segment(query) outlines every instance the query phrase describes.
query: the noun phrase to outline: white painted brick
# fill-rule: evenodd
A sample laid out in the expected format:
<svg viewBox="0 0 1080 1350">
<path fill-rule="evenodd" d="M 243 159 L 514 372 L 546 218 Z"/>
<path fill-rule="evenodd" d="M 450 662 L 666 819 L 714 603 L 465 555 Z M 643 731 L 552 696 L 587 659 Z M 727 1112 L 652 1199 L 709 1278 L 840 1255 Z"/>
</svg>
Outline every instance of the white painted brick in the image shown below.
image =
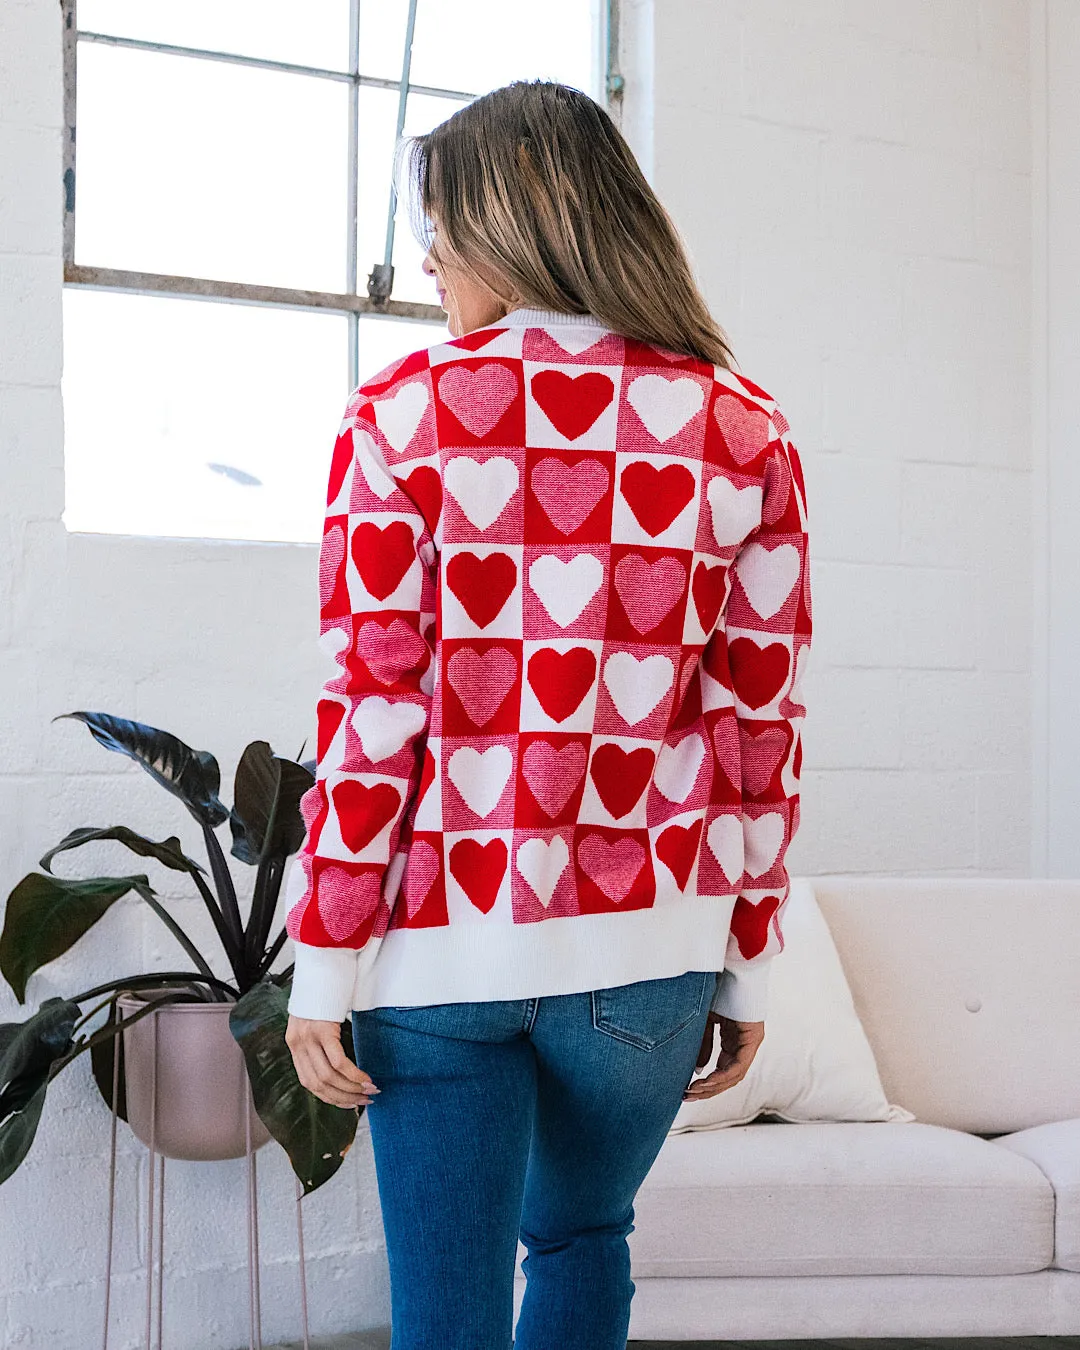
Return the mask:
<svg viewBox="0 0 1080 1350">
<path fill-rule="evenodd" d="M 56 386 L 61 370 L 61 327 L 60 300 L 62 269 L 59 256 L 45 257 L 9 255 L 0 257 L 0 294 L 4 302 L 4 322 L 0 327 L 0 383 Z"/>
<path fill-rule="evenodd" d="M 899 768 L 902 756 L 900 705 L 901 673 L 895 670 L 833 668 L 808 671 L 803 685 L 808 713 L 803 729 L 804 763 L 818 770 Z"/>
<path fill-rule="evenodd" d="M 903 671 L 900 694 L 903 756 L 902 768 L 930 771 L 961 770 L 1006 770 L 1018 778 L 1026 773 L 1030 741 L 1029 692 L 1025 675 L 974 671 Z"/>
<path fill-rule="evenodd" d="M 952 567 L 978 567 L 992 550 L 1016 556 L 1028 538 L 1028 476 L 1004 471 L 974 469 L 967 466 L 924 463 L 904 465 L 901 500 L 902 539 L 899 557 L 906 563 Z"/>
<path fill-rule="evenodd" d="M 63 107 L 61 57 L 61 7 L 50 0 L 6 0 L 0 7 L 0 121 L 25 126 L 61 128 L 63 122 Z"/>
<path fill-rule="evenodd" d="M 972 58 L 977 54 L 979 39 L 979 7 L 976 0 L 840 0 L 840 9 L 848 22 L 863 30 L 888 39 L 905 49 L 930 52 L 955 57 Z"/>
<path fill-rule="evenodd" d="M 963 570 L 840 563 L 820 560 L 814 568 L 815 642 L 823 666 L 947 669 L 967 669 L 975 665 L 974 640 L 979 616 L 976 611 L 977 578 Z"/>
<path fill-rule="evenodd" d="M 1030 53 L 1030 6 L 1026 0 L 979 0 L 979 54 L 982 61 L 996 67 L 1027 76 Z"/>
<path fill-rule="evenodd" d="M 900 459 L 909 445 L 908 424 L 912 417 L 904 376 L 905 368 L 901 359 L 901 347 L 887 354 L 869 348 L 832 351 L 822 369 L 823 446 L 830 450 L 850 451 L 856 455 Z M 934 425 L 924 402 L 921 406 L 923 419 Z"/>
<path fill-rule="evenodd" d="M 999 268 L 1016 268 L 1020 273 L 1019 281 L 1026 287 L 1029 281 L 1028 269 L 1031 261 L 1031 182 L 1029 173 L 979 167 L 974 173 L 976 258 Z"/>
<path fill-rule="evenodd" d="M 904 57 L 903 104 L 903 139 L 914 146 L 969 160 L 978 154 L 980 139 L 980 97 L 982 90 L 979 67 L 975 62 L 923 51 L 906 53 Z"/>
<path fill-rule="evenodd" d="M 1032 876 L 1030 852 L 1030 817 L 1031 807 L 1028 776 L 1007 772 L 986 772 L 978 775 L 977 785 L 979 847 L 979 867 L 987 875 Z"/>
<path fill-rule="evenodd" d="M 989 671 L 1028 673 L 1032 667 L 1032 563 L 1030 544 L 1018 556 L 1011 550 L 1000 558 L 990 549 L 978 576 L 972 601 L 972 653 L 980 668 Z"/>
<path fill-rule="evenodd" d="M 1029 81 L 1025 70 L 1005 72 L 985 66 L 980 69 L 978 101 L 981 161 L 987 165 L 1020 173 L 1029 171 L 1031 159 L 1031 113 Z"/>
<path fill-rule="evenodd" d="M 815 462 L 816 478 L 812 520 L 811 547 L 812 557 L 851 562 L 890 562 L 898 556 L 900 543 L 901 467 L 897 462 L 882 458 L 868 458 L 843 453 L 820 457 Z"/>
<path fill-rule="evenodd" d="M 6 511 L 16 513 L 19 519 L 58 519 L 64 507 L 63 450 L 63 411 L 59 390 L 54 387 L 0 386 L 0 479 Z"/>
<path fill-rule="evenodd" d="M 817 325 L 829 343 L 830 349 L 856 353 L 876 363 L 873 367 L 880 381 L 882 368 L 894 359 L 902 339 L 902 274 L 907 262 L 894 253 L 853 243 L 840 249 L 829 241 L 831 247 L 820 252 L 815 262 L 820 269 Z"/>
<path fill-rule="evenodd" d="M 744 79 L 743 38 L 743 15 L 747 7 L 746 2 L 717 4 L 714 0 L 681 0 L 677 6 L 664 6 L 660 22 L 654 22 L 654 79 L 662 97 L 675 97 L 689 106 L 715 114 L 722 111 L 738 112 L 742 104 Z M 703 78 L 700 55 L 704 50 L 709 53 L 707 78 Z"/>
<path fill-rule="evenodd" d="M 823 230 L 838 241 L 905 254 L 924 254 L 962 258 L 972 257 L 974 249 L 974 205 L 973 170 L 948 156 L 924 149 L 861 140 L 843 141 L 828 141 L 823 150 L 822 211 Z"/>
<path fill-rule="evenodd" d="M 0 193 L 0 253 L 17 253 L 54 255 L 61 251 L 63 209 L 61 131 L 55 128 L 29 127 L 0 123 L 0 183 L 19 183 L 19 191 Z"/>
<path fill-rule="evenodd" d="M 830 860 L 825 871 L 896 874 L 943 873 L 972 869 L 978 864 L 978 815 L 976 793 L 977 775 L 960 772 L 933 772 L 840 769 L 807 772 L 801 794 L 812 803 L 816 855 Z"/>
</svg>

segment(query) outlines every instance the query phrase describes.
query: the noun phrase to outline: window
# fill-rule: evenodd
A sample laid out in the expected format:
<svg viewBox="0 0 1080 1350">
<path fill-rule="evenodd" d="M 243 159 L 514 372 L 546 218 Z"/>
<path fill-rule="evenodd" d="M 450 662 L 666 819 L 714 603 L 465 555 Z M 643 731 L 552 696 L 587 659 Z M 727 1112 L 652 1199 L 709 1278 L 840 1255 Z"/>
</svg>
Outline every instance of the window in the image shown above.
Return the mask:
<svg viewBox="0 0 1080 1350">
<path fill-rule="evenodd" d="M 349 390 L 405 351 L 440 340 L 446 321 L 390 182 L 398 136 L 425 132 L 478 94 L 518 78 L 557 78 L 601 98 L 611 81 L 611 0 L 304 0 L 77 0 L 64 0 L 66 139 L 64 255 L 66 526 L 92 532 L 295 541 L 318 540 L 333 436 Z"/>
</svg>

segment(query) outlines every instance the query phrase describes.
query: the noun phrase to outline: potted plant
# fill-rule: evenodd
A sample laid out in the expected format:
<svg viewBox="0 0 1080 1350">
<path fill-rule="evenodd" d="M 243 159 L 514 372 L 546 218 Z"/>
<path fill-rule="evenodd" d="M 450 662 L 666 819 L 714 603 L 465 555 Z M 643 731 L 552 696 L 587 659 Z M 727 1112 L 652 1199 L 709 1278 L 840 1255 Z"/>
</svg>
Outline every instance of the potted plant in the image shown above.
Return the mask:
<svg viewBox="0 0 1080 1350">
<path fill-rule="evenodd" d="M 0 972 L 23 1004 L 29 976 L 70 949 L 123 896 L 132 892 L 145 901 L 182 947 L 193 968 L 123 975 L 66 998 L 50 996 L 26 1021 L 0 1024 L 0 1184 L 17 1169 L 32 1145 L 50 1081 L 81 1054 L 89 1050 L 93 1075 L 104 1100 L 120 1114 L 149 1143 L 151 1089 L 156 1088 L 155 1149 L 169 1157 L 233 1157 L 244 1153 L 245 1130 L 254 1149 L 274 1137 L 285 1150 L 306 1195 L 333 1176 L 353 1142 L 362 1107 L 347 1110 L 325 1103 L 300 1085 L 284 1038 L 293 966 L 270 973 L 287 935 L 284 927 L 271 936 L 286 860 L 302 846 L 305 832 L 298 801 L 313 782 L 313 766 L 278 757 L 263 740 L 248 744 L 236 768 L 232 809 L 221 803 L 219 762 L 160 729 L 100 712 L 78 711 L 62 715 L 83 722 L 101 746 L 130 757 L 184 805 L 201 827 L 208 866 L 185 854 L 177 837 L 154 841 L 123 825 L 76 828 L 41 858 L 41 871 L 25 876 L 9 895 L 0 938 Z M 56 856 L 103 839 L 118 842 L 135 854 L 187 875 L 205 905 L 233 979 L 221 979 L 151 886 L 147 874 L 67 879 L 53 873 Z M 217 829 L 229 821 L 232 856 L 256 871 L 246 920 Z M 342 1035 L 351 1058 L 352 1035 Z"/>
</svg>

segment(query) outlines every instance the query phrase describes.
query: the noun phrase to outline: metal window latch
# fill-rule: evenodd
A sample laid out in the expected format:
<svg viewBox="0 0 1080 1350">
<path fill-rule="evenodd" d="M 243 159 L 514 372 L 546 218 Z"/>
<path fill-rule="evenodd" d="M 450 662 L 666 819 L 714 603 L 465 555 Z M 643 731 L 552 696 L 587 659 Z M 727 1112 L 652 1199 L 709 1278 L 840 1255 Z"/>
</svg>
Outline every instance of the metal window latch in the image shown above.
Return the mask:
<svg viewBox="0 0 1080 1350">
<path fill-rule="evenodd" d="M 384 263 L 376 263 L 368 277 L 367 284 L 367 290 L 369 298 L 376 301 L 384 301 L 390 298 L 393 282 L 394 268 L 392 264 Z"/>
</svg>

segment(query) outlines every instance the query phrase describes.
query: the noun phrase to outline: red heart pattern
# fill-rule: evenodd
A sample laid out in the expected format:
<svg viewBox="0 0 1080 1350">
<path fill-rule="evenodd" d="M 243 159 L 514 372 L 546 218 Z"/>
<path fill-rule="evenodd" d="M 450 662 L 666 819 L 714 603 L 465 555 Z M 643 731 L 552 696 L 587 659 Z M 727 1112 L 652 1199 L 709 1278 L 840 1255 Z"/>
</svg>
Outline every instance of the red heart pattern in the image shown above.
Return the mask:
<svg viewBox="0 0 1080 1350">
<path fill-rule="evenodd" d="M 694 497 L 696 486 L 693 475 L 687 467 L 677 464 L 669 465 L 659 470 L 646 460 L 627 465 L 620 476 L 620 489 L 638 523 L 651 537 L 656 537 L 669 527 Z"/>
<path fill-rule="evenodd" d="M 501 839 L 493 839 L 483 846 L 475 839 L 464 839 L 454 843 L 449 856 L 449 870 L 474 906 L 486 915 L 494 906 L 507 864 L 507 846 Z"/>
<path fill-rule="evenodd" d="M 595 749 L 590 774 L 606 810 L 617 820 L 630 813 L 641 798 L 649 781 L 655 760 L 654 752 L 644 746 L 628 753 L 616 743 L 606 743 Z"/>
<path fill-rule="evenodd" d="M 574 713 L 581 704 L 591 688 L 596 676 L 596 657 L 589 649 L 577 647 L 561 653 L 551 648 L 541 648 L 530 657 L 527 667 L 528 682 L 545 713 L 556 722 L 563 722 Z"/>
<path fill-rule="evenodd" d="M 559 370 L 544 370 L 536 374 L 531 381 L 531 389 L 536 402 L 559 433 L 569 440 L 577 439 L 590 429 L 614 399 L 614 385 L 609 375 L 587 371 L 575 377 Z"/>
<path fill-rule="evenodd" d="M 357 524 L 352 536 L 352 556 L 361 580 L 369 593 L 377 600 L 384 600 L 398 588 L 416 556 L 413 530 L 406 521 L 397 521 L 383 527 L 371 522 Z"/>
<path fill-rule="evenodd" d="M 516 564 L 507 554 L 493 553 L 481 558 L 470 552 L 455 553 L 446 566 L 446 584 L 479 629 L 488 626 L 499 614 L 515 587 L 517 576 Z"/>
<path fill-rule="evenodd" d="M 659 835 L 656 845 L 657 856 L 670 870 L 680 890 L 684 892 L 697 855 L 702 829 L 702 821 L 698 820 L 689 826 L 671 825 Z"/>
<path fill-rule="evenodd" d="M 526 975 L 555 950 L 580 988 L 602 974 L 572 932 L 573 917 L 590 913 L 600 943 L 620 957 L 603 977 L 648 978 L 699 936 L 686 931 L 696 896 L 734 900 L 730 929 L 746 962 L 779 951 L 787 846 L 798 824 L 804 706 L 798 699 L 811 637 L 806 484 L 787 422 L 766 391 L 731 370 L 615 333 L 589 316 L 537 321 L 525 308 L 484 329 L 407 354 L 351 395 L 331 458 L 319 569 L 320 643 L 336 665 L 317 702 L 316 783 L 300 801 L 306 835 L 286 926 L 295 941 L 356 950 L 404 927 L 401 965 L 377 992 L 403 1004 L 492 993 L 487 972 L 501 962 L 500 990 L 530 996 Z M 409 943 L 470 923 L 469 968 L 424 957 L 409 975 Z M 720 962 L 727 933 L 700 933 L 702 960 Z M 613 914 L 633 909 L 640 917 L 622 942 Z M 298 1005 L 317 1005 L 300 962 Z"/>
</svg>

